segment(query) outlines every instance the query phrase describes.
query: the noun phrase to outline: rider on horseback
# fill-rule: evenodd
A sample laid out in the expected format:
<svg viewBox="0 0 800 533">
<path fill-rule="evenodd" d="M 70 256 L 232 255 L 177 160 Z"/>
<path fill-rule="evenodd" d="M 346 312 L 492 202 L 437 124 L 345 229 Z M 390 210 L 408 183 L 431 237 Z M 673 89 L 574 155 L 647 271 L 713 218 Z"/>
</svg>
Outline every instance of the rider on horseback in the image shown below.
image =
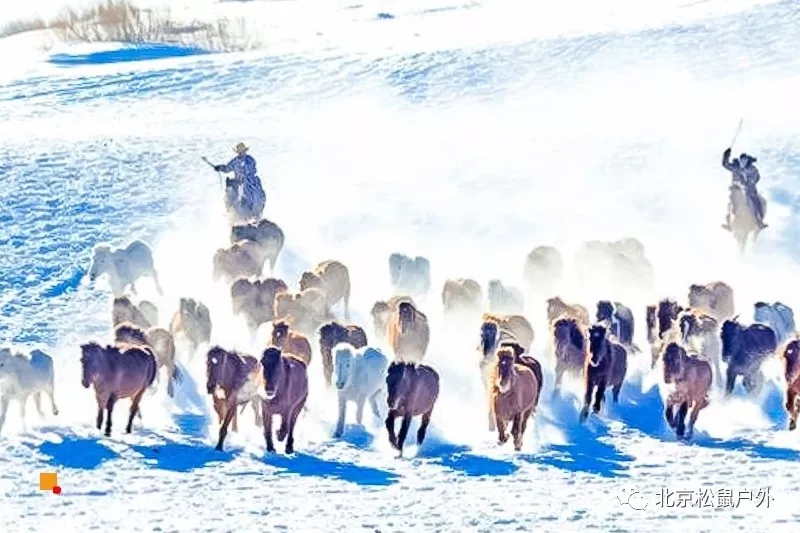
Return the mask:
<svg viewBox="0 0 800 533">
<path fill-rule="evenodd" d="M 765 229 L 768 225 L 763 223 L 763 206 L 757 191 L 756 186 L 760 179 L 760 175 L 757 168 L 752 164 L 758 161 L 757 159 L 743 152 L 738 158 L 730 162 L 731 148 L 727 148 L 723 154 L 722 166 L 732 173 L 732 188 L 738 185 L 743 188 L 750 208 L 760 229 Z M 722 227 L 729 231 L 734 208 L 732 202 L 730 202 L 726 222 Z"/>
<path fill-rule="evenodd" d="M 213 165 L 214 169 L 219 172 L 227 173 L 234 172 L 234 177 L 228 181 L 240 192 L 240 200 L 250 217 L 255 218 L 260 217 L 265 205 L 265 194 L 260 180 L 257 175 L 255 159 L 247 153 L 249 149 L 245 144 L 240 142 L 233 148 L 237 155 L 227 164 Z"/>
</svg>

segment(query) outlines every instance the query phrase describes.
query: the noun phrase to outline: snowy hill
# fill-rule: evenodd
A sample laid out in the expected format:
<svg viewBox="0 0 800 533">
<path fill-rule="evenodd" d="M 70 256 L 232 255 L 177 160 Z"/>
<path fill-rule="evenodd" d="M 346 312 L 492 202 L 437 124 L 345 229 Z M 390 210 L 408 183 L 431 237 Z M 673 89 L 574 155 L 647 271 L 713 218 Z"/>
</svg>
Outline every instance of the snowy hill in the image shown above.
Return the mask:
<svg viewBox="0 0 800 533">
<path fill-rule="evenodd" d="M 694 442 L 679 444 L 663 420 L 663 384 L 644 356 L 634 364 L 618 404 L 579 426 L 580 383 L 553 399 L 542 309 L 528 309 L 536 330 L 535 353 L 546 365 L 543 401 L 520 454 L 488 432 L 475 352 L 478 330 L 443 323 L 439 288 L 447 277 L 499 278 L 520 285 L 524 255 L 539 244 L 556 245 L 568 259 L 582 241 L 635 236 L 644 242 L 656 272 L 656 290 L 626 303 L 636 312 L 638 343 L 644 347 L 644 306 L 663 296 L 684 300 L 688 285 L 721 279 L 733 286 L 740 318 L 749 322 L 756 299 L 799 305 L 797 240 L 800 107 L 792 105 L 800 88 L 800 9 L 796 2 L 725 1 L 590 4 L 574 0 L 552 12 L 517 2 L 466 3 L 366 2 L 359 8 L 336 2 L 306 18 L 314 2 L 204 3 L 203 17 L 232 8 L 275 25 L 303 24 L 309 39 L 233 55 L 115 44 L 58 45 L 46 54 L 34 50 L 31 36 L 1 38 L 0 117 L 0 343 L 45 350 L 54 356 L 60 414 L 39 419 L 31 405 L 24 426 L 13 403 L 0 438 L 0 530 L 232 531 L 245 529 L 296 531 L 642 531 L 796 530 L 800 436 L 787 431 L 780 364 L 769 361 L 770 381 L 758 399 L 716 397 L 700 415 Z M 231 313 L 227 288 L 210 282 L 211 255 L 228 241 L 218 177 L 199 157 L 225 162 L 240 139 L 251 145 L 267 194 L 266 216 L 284 228 L 287 239 L 276 273 L 295 287 L 299 272 L 322 260 L 335 258 L 350 266 L 355 320 L 368 328 L 371 303 L 390 295 L 386 257 L 396 251 L 429 257 L 435 284 L 423 307 L 434 325 L 428 360 L 442 375 L 442 392 L 426 443 L 397 460 L 380 421 L 348 426 L 343 440 L 330 437 L 336 420 L 336 396 L 322 388 L 320 362 L 312 361 L 309 409 L 299 420 L 295 456 L 265 455 L 263 439 L 246 410 L 222 453 L 212 450 L 218 426 L 205 391 L 203 357 L 180 360 L 187 376 L 173 401 L 162 391 L 146 396 L 132 435 L 123 434 L 128 401 L 118 406 L 110 439 L 94 430 L 94 395 L 80 386 L 79 344 L 91 339 L 110 340 L 109 292 L 85 279 L 93 245 L 142 238 L 153 245 L 165 295 L 144 284 L 143 293 L 159 305 L 164 326 L 183 295 L 208 302 L 214 322 L 212 342 L 258 353 L 265 339 L 251 340 Z M 744 125 L 733 149 L 758 155 L 769 225 L 750 255 L 741 258 L 722 224 L 729 178 L 719 162 L 741 116 Z M 663 491 L 712 489 L 713 498 L 683 508 L 658 506 Z M 593 309 L 596 296 L 571 282 L 569 272 L 558 293 Z M 58 471 L 61 496 L 38 491 L 38 472 Z M 619 489 L 644 493 L 647 506 L 619 504 Z M 724 506 L 727 489 L 738 506 Z"/>
</svg>

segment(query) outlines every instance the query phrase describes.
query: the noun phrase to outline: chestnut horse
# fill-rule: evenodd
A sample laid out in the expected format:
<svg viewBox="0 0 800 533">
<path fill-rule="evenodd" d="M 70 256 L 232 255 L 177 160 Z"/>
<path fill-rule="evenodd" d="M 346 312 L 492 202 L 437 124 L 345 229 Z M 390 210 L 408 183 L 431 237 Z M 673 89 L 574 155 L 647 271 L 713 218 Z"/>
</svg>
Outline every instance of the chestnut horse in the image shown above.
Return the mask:
<svg viewBox="0 0 800 533">
<path fill-rule="evenodd" d="M 593 408 L 595 414 L 599 413 L 603 403 L 606 388 L 611 386 L 613 402 L 618 404 L 619 394 L 627 372 L 627 352 L 622 345 L 610 339 L 606 325 L 596 324 L 589 329 L 589 351 L 586 367 L 586 389 L 583 408 L 580 414 L 580 422 L 585 421 L 588 416 L 593 392 L 595 392 L 595 398 Z"/>
<path fill-rule="evenodd" d="M 394 353 L 395 360 L 409 362 L 420 362 L 425 356 L 430 340 L 430 330 L 427 317 L 412 304 L 408 302 L 400 302 L 389 323 L 387 335 L 390 345 Z"/>
<path fill-rule="evenodd" d="M 320 350 L 322 357 L 326 385 L 330 386 L 333 372 L 333 361 L 332 350 L 335 345 L 341 343 L 348 343 L 354 348 L 359 349 L 367 346 L 367 337 L 365 331 L 360 326 L 352 324 L 342 325 L 335 321 L 324 325 L 320 328 L 319 335 Z"/>
<path fill-rule="evenodd" d="M 798 414 L 800 411 L 800 339 L 794 339 L 787 344 L 782 354 L 785 364 L 785 377 L 787 384 L 786 409 L 789 414 L 789 430 L 796 430 Z"/>
<path fill-rule="evenodd" d="M 665 417 L 669 425 L 676 430 L 676 434 L 679 439 L 691 439 L 699 412 L 709 404 L 709 393 L 712 383 L 712 368 L 708 361 L 697 357 L 688 355 L 685 349 L 675 342 L 668 344 L 663 354 L 664 380 L 666 384 L 675 383 L 675 389 L 666 399 Z M 692 411 L 687 428 L 685 418 L 690 408 Z M 674 412 L 675 406 L 680 406 L 676 417 Z"/>
<path fill-rule="evenodd" d="M 272 420 L 274 415 L 280 415 L 281 423 L 277 433 L 277 438 L 279 442 L 286 440 L 285 453 L 291 455 L 294 451 L 294 430 L 297 419 L 304 407 L 308 396 L 308 384 L 307 365 L 303 360 L 292 354 L 282 354 L 278 348 L 270 347 L 263 352 L 261 363 L 263 370 L 263 379 L 266 384 L 266 396 L 262 403 L 263 415 L 263 426 L 267 452 L 275 452 L 272 431 Z"/>
<path fill-rule="evenodd" d="M 94 386 L 98 408 L 96 423 L 97 430 L 102 427 L 104 410 L 108 410 L 104 435 L 109 438 L 111 432 L 113 408 L 118 399 L 132 398 L 126 433 L 131 433 L 133 420 L 139 409 L 139 404 L 145 391 L 153 384 L 157 373 L 156 356 L 149 347 L 132 345 L 119 347 L 111 346 L 102 347 L 96 341 L 81 345 L 82 384 L 85 389 Z"/>
<path fill-rule="evenodd" d="M 207 393 L 213 395 L 213 404 L 220 421 L 219 438 L 215 449 L 221 451 L 228 432 L 228 426 L 233 423 L 232 431 L 237 431 L 237 407 L 249 403 L 255 410 L 257 427 L 261 424 L 258 397 L 264 397 L 263 382 L 260 363 L 255 357 L 238 353 L 234 351 L 229 352 L 218 346 L 214 346 L 208 351 L 206 359 Z"/>
<path fill-rule="evenodd" d="M 551 395 L 556 396 L 559 392 L 564 374 L 577 376 L 582 374 L 587 359 L 588 345 L 585 331 L 577 319 L 568 316 L 564 316 L 553 323 L 552 329 L 555 357 L 555 384 Z"/>
<path fill-rule="evenodd" d="M 512 421 L 511 434 L 514 440 L 515 451 L 520 451 L 522 446 L 522 437 L 525 431 L 528 419 L 535 411 L 542 383 L 528 366 L 516 362 L 517 357 L 513 348 L 507 347 L 498 350 L 495 380 L 493 391 L 493 409 L 496 419 L 496 425 L 498 432 L 498 443 L 501 445 L 507 442 L 506 423 Z"/>
<path fill-rule="evenodd" d="M 303 360 L 307 365 L 311 362 L 312 350 L 309 340 L 303 335 L 297 331 L 291 329 L 286 321 L 278 321 L 273 323 L 271 342 L 283 352 L 292 354 Z"/>
<path fill-rule="evenodd" d="M 405 362 L 394 362 L 389 365 L 386 380 L 388 394 L 387 403 L 389 409 L 385 422 L 390 442 L 393 447 L 399 451 L 399 457 L 402 457 L 402 450 L 409 428 L 412 417 L 421 415 L 421 421 L 417 434 L 417 446 L 422 445 L 440 389 L 438 373 L 428 365 Z M 395 435 L 395 420 L 398 416 L 402 418 L 399 434 Z"/>
</svg>

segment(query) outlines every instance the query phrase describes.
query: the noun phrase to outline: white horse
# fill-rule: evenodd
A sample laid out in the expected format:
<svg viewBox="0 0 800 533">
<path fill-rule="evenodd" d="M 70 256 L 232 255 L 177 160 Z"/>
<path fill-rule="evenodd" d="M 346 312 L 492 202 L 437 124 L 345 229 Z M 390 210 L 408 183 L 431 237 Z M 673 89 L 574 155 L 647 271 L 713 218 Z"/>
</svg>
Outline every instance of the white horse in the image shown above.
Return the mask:
<svg viewBox="0 0 800 533">
<path fill-rule="evenodd" d="M 334 437 L 341 437 L 344 429 L 347 401 L 356 402 L 356 422 L 362 426 L 364 405 L 368 400 L 375 416 L 382 419 L 382 405 L 386 405 L 386 373 L 389 363 L 387 357 L 378 349 L 371 347 L 356 349 L 348 343 L 338 343 L 333 349 L 335 364 L 335 382 L 338 393 L 338 402 L 339 406 L 338 419 Z"/>
<path fill-rule="evenodd" d="M 36 406 L 40 416 L 44 416 L 41 405 L 41 393 L 46 392 L 50 398 L 53 415 L 58 415 L 58 410 L 54 397 L 54 370 L 52 358 L 40 350 L 31 350 L 30 358 L 18 353 L 13 355 L 9 348 L 1 348 L 0 356 L 0 432 L 2 432 L 10 400 L 15 400 L 19 403 L 21 418 L 25 419 L 26 404 L 29 396 L 33 395 Z"/>
<path fill-rule="evenodd" d="M 145 276 L 151 277 L 154 281 L 159 294 L 163 294 L 154 265 L 152 251 L 148 245 L 139 240 L 134 240 L 127 247 L 113 250 L 110 246 L 105 244 L 97 245 L 94 249 L 92 264 L 89 273 L 89 279 L 93 282 L 104 274 L 108 274 L 111 288 L 114 297 L 122 296 L 129 285 L 132 293 L 136 295 L 135 284 L 138 278 Z"/>
</svg>

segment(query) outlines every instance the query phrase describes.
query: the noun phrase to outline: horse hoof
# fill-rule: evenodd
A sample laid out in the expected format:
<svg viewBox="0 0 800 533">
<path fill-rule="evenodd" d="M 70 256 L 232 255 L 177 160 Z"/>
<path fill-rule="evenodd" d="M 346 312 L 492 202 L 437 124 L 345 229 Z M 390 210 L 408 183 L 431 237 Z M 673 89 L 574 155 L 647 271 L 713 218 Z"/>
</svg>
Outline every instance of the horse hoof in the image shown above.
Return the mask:
<svg viewBox="0 0 800 533">
<path fill-rule="evenodd" d="M 215 446 L 215 450 L 218 451 L 223 451 L 223 448 L 221 444 L 217 444 L 219 445 Z"/>
<path fill-rule="evenodd" d="M 293 447 L 291 447 L 287 446 L 285 449 L 285 453 L 288 455 L 290 455 L 294 453 L 294 451 Z"/>
<path fill-rule="evenodd" d="M 343 432 L 341 431 L 337 431 L 333 433 L 333 438 L 337 438 L 337 439 L 342 437 Z"/>
<path fill-rule="evenodd" d="M 796 429 L 796 421 L 790 421 L 788 428 L 791 432 L 792 431 Z"/>
</svg>

